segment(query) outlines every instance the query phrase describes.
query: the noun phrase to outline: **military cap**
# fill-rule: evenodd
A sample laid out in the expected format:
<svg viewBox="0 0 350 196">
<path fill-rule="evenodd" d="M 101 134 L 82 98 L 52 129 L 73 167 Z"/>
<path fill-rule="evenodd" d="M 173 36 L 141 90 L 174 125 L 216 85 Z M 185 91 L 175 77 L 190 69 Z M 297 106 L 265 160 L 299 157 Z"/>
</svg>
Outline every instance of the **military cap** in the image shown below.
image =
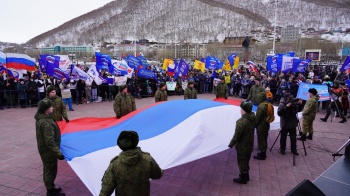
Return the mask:
<svg viewBox="0 0 350 196">
<path fill-rule="evenodd" d="M 222 76 L 221 75 L 220 80 L 225 80 L 225 78 L 226 77 Z"/>
<path fill-rule="evenodd" d="M 51 85 L 47 87 L 47 94 L 48 94 L 54 90 L 56 90 L 56 87 L 52 85 Z"/>
<path fill-rule="evenodd" d="M 42 99 L 44 100 L 39 101 L 38 106 L 38 113 L 42 113 L 42 114 L 48 109 L 52 106 L 53 106 L 53 104 L 51 100 L 47 99 Z"/>
<path fill-rule="evenodd" d="M 119 87 L 120 91 L 122 91 L 126 88 L 128 87 L 126 85 L 122 85 Z"/>
<path fill-rule="evenodd" d="M 159 88 L 161 88 L 166 85 L 164 82 L 162 82 L 159 84 Z"/>
<path fill-rule="evenodd" d="M 315 88 L 311 88 L 307 91 L 310 93 L 314 95 L 317 95 L 318 92 L 317 91 Z"/>
<path fill-rule="evenodd" d="M 260 81 L 260 78 L 259 77 L 255 77 L 254 81 L 255 80 L 256 81 Z"/>
<path fill-rule="evenodd" d="M 293 96 L 289 93 L 285 93 L 283 96 L 284 99 L 291 98 Z"/>
<path fill-rule="evenodd" d="M 119 136 L 117 140 L 117 144 L 121 150 L 126 151 L 126 150 L 135 149 L 137 146 L 139 141 L 139 137 L 137 132 L 133 131 L 122 131 Z"/>
<path fill-rule="evenodd" d="M 253 107 L 251 103 L 249 102 L 242 101 L 240 105 L 240 106 L 246 113 L 250 113 L 252 111 L 252 107 Z"/>
<path fill-rule="evenodd" d="M 195 84 L 193 81 L 189 81 L 188 84 L 188 85 Z"/>
</svg>

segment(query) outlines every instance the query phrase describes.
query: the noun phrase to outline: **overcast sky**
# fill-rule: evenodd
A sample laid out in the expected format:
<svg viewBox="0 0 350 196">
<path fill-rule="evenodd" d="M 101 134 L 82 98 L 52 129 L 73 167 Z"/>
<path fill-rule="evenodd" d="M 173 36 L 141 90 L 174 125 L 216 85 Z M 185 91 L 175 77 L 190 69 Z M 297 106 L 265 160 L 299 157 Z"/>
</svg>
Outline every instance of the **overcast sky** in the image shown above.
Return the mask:
<svg viewBox="0 0 350 196">
<path fill-rule="evenodd" d="M 0 41 L 5 42 L 24 43 L 30 39 L 38 35 L 54 28 L 70 20 L 83 14 L 98 8 L 114 0 L 0 0 Z"/>
</svg>

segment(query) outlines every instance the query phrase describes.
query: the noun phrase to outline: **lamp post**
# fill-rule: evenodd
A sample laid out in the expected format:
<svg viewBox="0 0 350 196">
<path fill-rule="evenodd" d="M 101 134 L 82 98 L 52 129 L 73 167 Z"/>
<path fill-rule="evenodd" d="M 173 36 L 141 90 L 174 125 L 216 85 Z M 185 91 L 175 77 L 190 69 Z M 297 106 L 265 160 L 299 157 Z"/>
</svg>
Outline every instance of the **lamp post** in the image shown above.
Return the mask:
<svg viewBox="0 0 350 196">
<path fill-rule="evenodd" d="M 273 42 L 273 46 L 272 51 L 274 55 L 275 53 L 275 48 L 276 34 L 277 16 L 277 6 L 278 0 L 274 0 L 275 5 L 275 9 L 274 24 L 274 35 Z"/>
<path fill-rule="evenodd" d="M 134 44 L 135 48 L 134 49 L 134 54 L 136 58 L 136 51 L 137 53 L 136 49 L 137 45 L 136 43 L 137 39 L 136 30 L 136 24 L 135 15 L 140 13 L 135 12 L 132 12 L 133 16 L 134 28 L 135 37 L 134 40 Z"/>
</svg>

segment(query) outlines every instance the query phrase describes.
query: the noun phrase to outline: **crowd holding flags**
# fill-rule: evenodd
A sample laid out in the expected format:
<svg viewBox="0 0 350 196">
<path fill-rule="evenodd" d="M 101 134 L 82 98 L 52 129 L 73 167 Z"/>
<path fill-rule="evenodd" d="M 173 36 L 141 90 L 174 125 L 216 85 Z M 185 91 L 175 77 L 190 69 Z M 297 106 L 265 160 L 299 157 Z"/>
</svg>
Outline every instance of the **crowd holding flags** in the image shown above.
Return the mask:
<svg viewBox="0 0 350 196">
<path fill-rule="evenodd" d="M 276 73 L 281 71 L 285 73 L 290 72 L 294 73 L 299 72 L 305 72 L 306 67 L 313 61 L 309 60 L 301 59 L 299 57 L 295 57 L 295 52 L 289 52 L 285 54 L 277 54 L 273 56 L 269 56 L 266 58 L 267 66 L 267 70 L 271 72 Z"/>
</svg>

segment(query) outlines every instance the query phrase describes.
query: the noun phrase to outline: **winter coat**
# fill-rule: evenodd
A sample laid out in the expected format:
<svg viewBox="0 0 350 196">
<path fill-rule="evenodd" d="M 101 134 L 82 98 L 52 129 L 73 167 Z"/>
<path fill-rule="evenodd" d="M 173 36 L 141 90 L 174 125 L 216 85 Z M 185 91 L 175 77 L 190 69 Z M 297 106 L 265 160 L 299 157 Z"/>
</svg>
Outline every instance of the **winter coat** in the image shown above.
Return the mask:
<svg viewBox="0 0 350 196">
<path fill-rule="evenodd" d="M 119 92 L 115 98 L 113 106 L 115 112 L 117 117 L 125 116 L 126 115 L 131 112 L 136 110 L 136 106 L 135 101 L 131 94 L 128 93 L 126 94 Z"/>
<path fill-rule="evenodd" d="M 298 112 L 300 112 L 302 108 L 299 104 L 297 106 L 291 107 L 286 107 L 287 103 L 286 103 L 284 98 L 282 98 L 278 107 L 278 111 L 277 112 L 278 116 L 280 116 L 280 125 L 281 129 L 293 129 L 297 127 L 299 122 L 297 116 L 296 116 Z"/>
<path fill-rule="evenodd" d="M 315 96 L 310 96 L 310 97 L 307 101 L 302 112 L 302 114 L 303 118 L 307 120 L 312 121 L 315 119 L 317 111 L 318 105 L 319 96 L 317 95 Z"/>
<path fill-rule="evenodd" d="M 266 94 L 264 93 L 259 93 L 257 96 L 259 102 L 261 102 L 258 107 L 257 109 L 256 116 L 256 127 L 258 131 L 268 131 L 270 128 L 270 123 L 266 122 L 267 114 L 267 109 L 268 107 L 266 99 Z"/>
<path fill-rule="evenodd" d="M 258 99 L 258 94 L 263 92 L 264 94 L 265 92 L 265 91 L 264 87 L 259 84 L 260 85 L 256 85 L 256 84 L 252 86 L 249 93 L 247 100 L 251 100 L 251 103 L 254 105 L 259 105 L 261 103 Z"/>
<path fill-rule="evenodd" d="M 217 84 L 217 88 L 216 97 L 227 98 L 228 96 L 228 88 L 226 83 L 221 83 L 221 82 Z"/>
<path fill-rule="evenodd" d="M 236 121 L 236 127 L 234 135 L 229 145 L 230 147 L 235 146 L 236 150 L 237 150 L 237 154 L 251 154 L 253 150 L 254 140 L 254 131 L 256 124 L 256 118 L 254 112 L 249 112 L 251 113 L 244 114 L 241 118 Z"/>
<path fill-rule="evenodd" d="M 121 152 L 118 156 L 112 159 L 107 169 L 104 174 L 102 181 L 102 187 L 99 196 L 110 196 L 114 190 L 116 195 L 145 196 L 150 196 L 150 179 L 159 179 L 163 176 L 163 171 L 157 163 L 149 153 L 141 151 L 141 150 L 138 146 L 137 148 Z"/>
<path fill-rule="evenodd" d="M 50 159 L 52 157 L 57 157 L 62 156 L 62 151 L 61 153 L 60 148 L 61 136 L 59 128 L 56 122 L 49 116 L 45 114 L 37 113 L 36 113 L 34 119 L 35 117 L 36 123 L 36 134 L 37 144 L 38 150 L 42 158 L 46 158 Z"/>
<path fill-rule="evenodd" d="M 167 101 L 167 91 L 165 90 L 158 89 L 155 94 L 155 102 Z"/>
<path fill-rule="evenodd" d="M 197 93 L 195 88 L 190 88 L 188 87 L 184 92 L 184 97 L 185 101 L 187 99 L 197 99 Z"/>
<path fill-rule="evenodd" d="M 68 118 L 65 105 L 63 103 L 62 98 L 57 96 L 53 98 L 50 98 L 49 95 L 44 99 L 48 99 L 52 101 L 53 103 L 54 110 L 51 116 L 55 121 L 62 121 L 63 119 L 68 120 Z"/>
<path fill-rule="evenodd" d="M 71 95 L 70 87 L 70 84 L 63 83 L 62 82 L 59 86 L 61 90 L 62 99 L 65 99 L 73 97 Z"/>
<path fill-rule="evenodd" d="M 28 89 L 27 85 L 28 83 L 21 84 L 21 82 L 18 82 L 17 87 L 18 99 L 23 100 L 27 99 L 27 89 Z"/>
</svg>

